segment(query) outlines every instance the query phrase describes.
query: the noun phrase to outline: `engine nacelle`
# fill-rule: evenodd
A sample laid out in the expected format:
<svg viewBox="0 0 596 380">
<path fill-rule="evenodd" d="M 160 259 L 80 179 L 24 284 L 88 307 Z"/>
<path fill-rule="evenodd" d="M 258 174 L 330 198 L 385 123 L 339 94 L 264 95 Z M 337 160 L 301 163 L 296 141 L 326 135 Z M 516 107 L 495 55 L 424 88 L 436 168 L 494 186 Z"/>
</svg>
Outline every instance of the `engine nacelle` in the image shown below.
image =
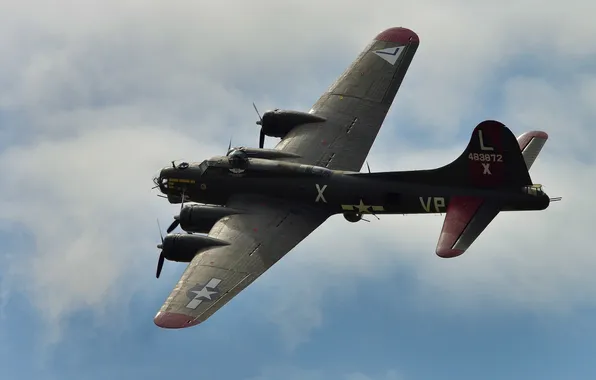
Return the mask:
<svg viewBox="0 0 596 380">
<path fill-rule="evenodd" d="M 362 215 L 361 213 L 353 212 L 344 212 L 343 215 L 346 220 L 352 223 L 354 223 L 359 221 L 362 219 Z"/>
<path fill-rule="evenodd" d="M 243 213 L 243 211 L 227 207 L 213 206 L 209 206 L 194 204 L 184 206 L 182 209 L 179 216 L 180 227 L 187 232 L 208 233 L 217 221 L 226 216 Z"/>
<path fill-rule="evenodd" d="M 208 248 L 229 245 L 229 243 L 224 241 L 207 236 L 201 235 L 179 234 L 169 234 L 163 239 L 162 248 L 162 254 L 164 258 L 170 261 L 181 262 L 189 262 L 202 250 Z"/>
<path fill-rule="evenodd" d="M 174 204 L 178 204 L 182 203 L 182 196 L 180 195 L 168 194 L 167 197 L 169 203 Z M 185 201 L 188 201 L 190 197 L 186 196 L 185 196 Z"/>
<path fill-rule="evenodd" d="M 263 149 L 243 147 L 236 147 L 228 150 L 228 156 L 236 151 L 241 151 L 245 153 L 247 157 L 255 158 L 270 159 L 294 158 L 298 158 L 302 157 L 296 154 L 275 149 Z"/>
<path fill-rule="evenodd" d="M 275 109 L 275 110 L 265 112 L 262 117 L 261 127 L 264 134 L 271 137 L 277 137 L 282 138 L 295 127 L 300 125 L 312 123 L 322 122 L 326 121 L 326 118 L 305 112 Z"/>
</svg>

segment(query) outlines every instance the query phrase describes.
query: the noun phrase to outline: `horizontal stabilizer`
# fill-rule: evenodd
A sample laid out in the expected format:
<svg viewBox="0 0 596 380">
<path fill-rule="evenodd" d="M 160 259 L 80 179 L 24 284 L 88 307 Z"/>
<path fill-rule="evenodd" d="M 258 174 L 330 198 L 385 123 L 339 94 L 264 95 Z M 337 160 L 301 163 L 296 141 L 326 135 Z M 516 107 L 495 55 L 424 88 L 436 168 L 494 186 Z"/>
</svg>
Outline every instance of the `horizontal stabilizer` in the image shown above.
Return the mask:
<svg viewBox="0 0 596 380">
<path fill-rule="evenodd" d="M 524 159 L 528 170 L 530 169 L 548 139 L 548 133 L 541 131 L 531 131 L 523 134 L 518 137 L 518 142 Z"/>
<path fill-rule="evenodd" d="M 499 205 L 477 197 L 452 197 L 448 206 L 446 215 L 435 253 L 440 257 L 447 258 L 456 257 L 464 253 L 496 216 L 500 210 Z"/>
</svg>

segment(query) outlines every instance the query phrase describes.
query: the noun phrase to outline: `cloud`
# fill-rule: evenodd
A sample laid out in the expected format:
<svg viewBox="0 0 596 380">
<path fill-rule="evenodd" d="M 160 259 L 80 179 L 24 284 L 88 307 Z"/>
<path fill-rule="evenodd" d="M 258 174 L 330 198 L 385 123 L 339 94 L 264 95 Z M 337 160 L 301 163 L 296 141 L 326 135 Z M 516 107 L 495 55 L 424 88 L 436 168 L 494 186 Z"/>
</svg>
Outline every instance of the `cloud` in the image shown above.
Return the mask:
<svg viewBox="0 0 596 380">
<path fill-rule="evenodd" d="M 0 114 L 2 182 L 2 217 L 22 223 L 36 238 L 31 254 L 11 260 L 2 277 L 27 294 L 52 327 L 81 310 L 91 310 L 105 320 L 107 310 L 124 309 L 133 294 L 172 287 L 177 279 L 165 274 L 158 286 L 151 282 L 156 258 L 154 217 L 169 218 L 176 210 L 150 193 L 152 175 L 171 160 L 185 157 L 199 160 L 222 152 L 231 134 L 238 145 L 256 145 L 257 133 L 252 100 L 263 110 L 272 107 L 308 108 L 379 30 L 402 23 L 419 33 L 422 43 L 371 156 L 374 170 L 423 168 L 442 165 L 456 156 L 464 144 L 459 132 L 467 136 L 478 120 L 501 117 L 517 133 L 536 128 L 547 130 L 552 137 L 531 173 L 554 195 L 563 195 L 565 200 L 542 213 L 501 214 L 463 258 L 440 261 L 433 252 L 443 218 L 431 216 L 385 217 L 382 222 L 348 224 L 338 215 L 289 255 L 285 274 L 291 273 L 294 297 L 311 300 L 298 312 L 287 296 L 271 308 L 290 347 L 308 339 L 308 332 L 324 324 L 323 304 L 328 294 L 348 296 L 355 289 L 347 285 L 353 278 L 390 277 L 402 266 L 417 274 L 421 295 L 439 294 L 447 305 L 476 305 L 486 298 L 517 307 L 568 308 L 591 301 L 593 259 L 589 249 L 594 203 L 590 195 L 595 176 L 590 144 L 596 83 L 591 65 L 596 49 L 589 40 L 596 30 L 587 10 L 592 3 L 581 1 L 547 5 L 532 1 L 490 3 L 424 1 L 413 4 L 377 1 L 364 12 L 334 0 L 323 5 L 309 1 L 282 3 L 266 1 L 213 3 L 106 1 L 95 4 L 6 3 L 0 19 L 18 38 L 0 37 L 4 69 L 0 73 Z M 310 284 L 302 282 L 305 268 L 312 269 Z"/>
<path fill-rule="evenodd" d="M 134 292 L 148 285 L 149 261 L 153 267 L 158 253 L 155 247 L 159 239 L 155 219 L 168 207 L 155 201 L 151 179 L 159 167 L 167 165 L 167 157 L 186 152 L 189 156 L 200 144 L 183 136 L 157 129 L 146 128 L 141 134 L 134 128 L 116 130 L 90 131 L 79 136 L 55 141 L 38 142 L 7 149 L 2 156 L 2 170 L 6 175 L 1 179 L 4 196 L 1 202 L 3 217 L 16 221 L 35 235 L 35 246 L 26 248 L 34 252 L 20 252 L 21 260 L 14 255 L 6 270 L 7 276 L 20 285 L 14 287 L 25 290 L 46 320 L 55 325 L 73 313 L 90 308 L 102 313 L 109 306 L 126 304 Z M 164 147 L 166 139 L 173 144 Z"/>
<path fill-rule="evenodd" d="M 329 370 L 322 370 L 304 369 L 291 366 L 272 366 L 264 369 L 261 374 L 255 377 L 251 377 L 250 380 L 260 380 L 279 379 L 281 378 L 291 380 L 322 380 L 332 378 L 344 380 L 406 380 L 400 373 L 393 369 L 385 371 L 384 373 L 372 374 L 365 374 L 360 372 L 342 373 L 334 373 Z"/>
</svg>

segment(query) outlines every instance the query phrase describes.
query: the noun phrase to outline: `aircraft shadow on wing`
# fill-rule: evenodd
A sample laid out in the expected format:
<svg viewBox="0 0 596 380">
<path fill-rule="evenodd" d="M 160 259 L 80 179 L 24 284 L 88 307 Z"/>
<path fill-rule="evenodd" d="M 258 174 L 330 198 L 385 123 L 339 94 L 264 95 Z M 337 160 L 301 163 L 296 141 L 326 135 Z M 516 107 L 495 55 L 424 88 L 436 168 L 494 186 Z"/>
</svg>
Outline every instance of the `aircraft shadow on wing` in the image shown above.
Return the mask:
<svg viewBox="0 0 596 380">
<path fill-rule="evenodd" d="M 485 120 L 476 126 L 466 147 L 456 160 L 438 169 L 373 173 L 359 173 L 419 45 L 417 33 L 405 28 L 390 28 L 377 35 L 339 78 L 307 112 L 277 109 L 260 114 L 256 107 L 260 129 L 259 148 L 229 147 L 226 155 L 214 157 L 200 162 L 174 162 L 163 168 L 154 179 L 155 186 L 170 203 L 180 204 L 180 210 L 158 246 L 160 252 L 156 277 L 160 276 L 165 260 L 190 263 L 153 321 L 159 326 L 166 328 L 185 328 L 203 322 L 267 270 L 332 215 L 342 214 L 349 223 L 364 220 L 366 215 L 444 213 L 445 217 L 435 253 L 444 259 L 462 255 L 501 211 L 524 211 L 543 210 L 559 198 L 550 198 L 540 186 L 532 182 L 529 171 L 549 136 L 543 131 L 530 131 L 516 138 L 507 126 L 495 120 Z M 265 136 L 281 138 L 275 149 L 263 149 Z M 172 233 L 178 226 L 187 233 Z"/>
</svg>

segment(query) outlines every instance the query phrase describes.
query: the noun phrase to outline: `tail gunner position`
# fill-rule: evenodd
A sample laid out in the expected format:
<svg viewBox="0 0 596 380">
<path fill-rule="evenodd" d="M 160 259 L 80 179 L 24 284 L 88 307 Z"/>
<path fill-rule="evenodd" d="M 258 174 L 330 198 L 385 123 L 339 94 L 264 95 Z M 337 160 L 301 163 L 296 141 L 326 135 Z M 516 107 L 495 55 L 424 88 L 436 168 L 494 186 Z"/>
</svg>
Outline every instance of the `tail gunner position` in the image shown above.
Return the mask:
<svg viewBox="0 0 596 380">
<path fill-rule="evenodd" d="M 498 121 L 486 120 L 476 126 L 463 153 L 451 163 L 438 169 L 373 173 L 359 173 L 419 45 L 417 33 L 405 28 L 390 28 L 377 35 L 350 66 L 307 112 L 276 109 L 259 116 L 260 133 L 259 148 L 229 148 L 226 156 L 214 157 L 199 163 L 173 162 L 154 178 L 155 185 L 171 203 L 181 203 L 180 211 L 162 241 L 157 273 L 158 278 L 165 260 L 191 263 L 155 318 L 157 326 L 168 328 L 190 327 L 204 321 L 280 259 L 332 215 L 341 213 L 350 223 L 365 220 L 364 215 L 446 213 L 436 250 L 438 256 L 448 258 L 463 254 L 500 211 L 545 210 L 553 200 L 546 195 L 540 185 L 533 184 L 528 171 L 549 137 L 545 132 L 533 131 L 516 138 L 507 127 Z M 265 135 L 282 138 L 274 149 L 263 149 Z M 189 234 L 170 234 L 178 225 Z"/>
</svg>

